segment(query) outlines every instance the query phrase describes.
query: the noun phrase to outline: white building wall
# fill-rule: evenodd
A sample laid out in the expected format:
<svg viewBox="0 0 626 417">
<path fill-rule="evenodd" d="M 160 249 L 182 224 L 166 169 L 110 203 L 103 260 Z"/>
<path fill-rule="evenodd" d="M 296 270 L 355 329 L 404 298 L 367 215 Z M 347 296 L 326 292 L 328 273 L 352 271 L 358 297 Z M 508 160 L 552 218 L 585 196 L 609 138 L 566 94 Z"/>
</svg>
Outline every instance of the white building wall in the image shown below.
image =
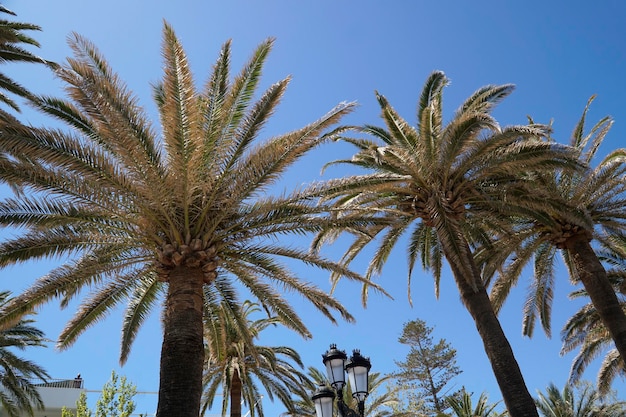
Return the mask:
<svg viewBox="0 0 626 417">
<path fill-rule="evenodd" d="M 61 417 L 61 411 L 63 407 L 70 409 L 75 409 L 76 403 L 84 389 L 82 380 L 77 379 L 75 380 L 55 380 L 45 384 L 38 385 L 37 389 L 45 406 L 45 410 L 34 410 L 34 417 Z M 7 412 L 0 407 L 0 417 L 7 417 Z"/>
<path fill-rule="evenodd" d="M 75 409 L 75 405 L 81 394 L 84 390 L 81 388 L 69 388 L 47 387 L 37 387 L 45 406 L 45 410 L 36 412 L 34 417 L 61 417 L 61 409 L 64 407 L 71 409 Z"/>
</svg>

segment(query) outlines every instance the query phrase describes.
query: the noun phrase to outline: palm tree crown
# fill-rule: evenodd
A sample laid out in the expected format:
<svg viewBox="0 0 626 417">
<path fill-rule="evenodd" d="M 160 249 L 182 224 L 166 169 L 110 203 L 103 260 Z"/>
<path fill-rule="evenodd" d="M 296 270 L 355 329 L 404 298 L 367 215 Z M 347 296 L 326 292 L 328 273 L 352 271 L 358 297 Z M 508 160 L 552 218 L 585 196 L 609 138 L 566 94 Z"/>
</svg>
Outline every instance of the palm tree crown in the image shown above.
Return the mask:
<svg viewBox="0 0 626 417">
<path fill-rule="evenodd" d="M 554 384 L 550 384 L 545 393 L 539 393 L 537 404 L 540 411 L 544 417 L 614 417 L 623 416 L 626 411 L 625 403 L 621 402 L 607 403 L 602 401 L 597 391 L 588 386 L 583 386 L 578 394 L 572 387 L 566 386 L 561 392 Z"/>
<path fill-rule="evenodd" d="M 489 404 L 488 397 L 485 393 L 481 393 L 475 405 L 472 404 L 471 394 L 464 390 L 458 396 L 451 396 L 446 398 L 446 400 L 453 412 L 455 417 L 503 417 L 508 416 L 508 412 L 498 412 L 496 409 L 498 403 Z"/>
<path fill-rule="evenodd" d="M 497 309 L 501 306 L 510 289 L 516 282 L 526 264 L 534 260 L 534 276 L 524 310 L 523 333 L 532 336 L 537 316 L 547 334 L 550 335 L 550 322 L 555 277 L 554 266 L 557 252 L 560 248 L 573 284 L 582 283 L 622 356 L 626 356 L 626 318 L 605 269 L 591 244 L 593 239 L 606 247 L 613 245 L 613 236 L 623 234 L 626 229 L 626 149 L 618 149 L 611 152 L 600 161 L 596 167 L 590 167 L 613 122 L 609 117 L 602 118 L 586 133 L 585 128 L 587 112 L 594 96 L 588 102 L 580 119 L 573 132 L 570 144 L 584 169 L 562 172 L 558 170 L 547 172 L 537 178 L 535 194 L 545 196 L 554 202 L 551 206 L 528 212 L 526 216 L 519 217 L 515 233 L 508 233 L 498 240 L 497 255 L 491 250 L 491 262 L 499 262 L 507 254 L 513 254 L 511 262 L 502 271 L 493 287 L 492 298 Z"/>
<path fill-rule="evenodd" d="M 293 409 L 294 405 L 291 396 L 299 392 L 304 396 L 307 377 L 301 370 L 303 366 L 300 356 L 295 350 L 286 346 L 260 346 L 249 340 L 258 338 L 263 330 L 272 325 L 281 325 L 280 320 L 275 316 L 251 320 L 251 316 L 260 312 L 259 305 L 246 300 L 240 308 L 240 314 L 232 314 L 228 305 L 220 304 L 205 318 L 207 331 L 207 363 L 204 375 L 204 390 L 203 410 L 209 409 L 219 388 L 223 390 L 222 415 L 227 415 L 227 409 L 230 399 L 231 417 L 241 417 L 241 400 L 249 407 L 251 417 L 258 416 L 263 417 L 262 394 L 258 388 L 258 381 L 264 387 L 271 401 L 276 396 L 288 409 Z M 245 326 L 240 326 L 239 319 L 245 320 Z"/>
<path fill-rule="evenodd" d="M 45 338 L 43 332 L 31 325 L 35 321 L 31 319 L 22 319 L 15 323 L 11 323 L 5 326 L 0 326 L 0 404 L 10 417 L 16 417 L 25 412 L 32 417 L 34 413 L 34 408 L 43 409 L 44 405 L 34 384 L 34 380 L 38 379 L 44 381 L 49 377 L 46 371 L 38 365 L 17 355 L 11 350 L 16 349 L 23 350 L 28 347 L 39 346 L 44 346 Z M 0 294 L 0 309 L 10 302 L 10 293 L 3 290 Z"/>
<path fill-rule="evenodd" d="M 351 159 L 334 162 L 359 166 L 373 172 L 326 182 L 311 190 L 327 198 L 334 197 L 337 218 L 353 218 L 356 226 L 326 231 L 318 236 L 315 245 L 319 246 L 345 230 L 354 233 L 355 239 L 342 259 L 350 263 L 376 236 L 380 239 L 367 271 L 368 276 L 380 272 L 391 251 L 405 235 L 408 239 L 409 282 L 415 263 L 421 260 L 422 266 L 433 271 L 438 292 L 443 256 L 448 261 L 465 305 L 476 322 L 493 366 L 504 368 L 494 369 L 511 415 L 536 415 L 535 407 L 485 289 L 485 284 L 474 258 L 474 247 L 492 245 L 491 239 L 497 232 L 510 229 L 508 215 L 502 215 L 517 208 L 521 211 L 534 202 L 532 195 L 516 191 L 529 183 L 534 170 L 544 170 L 572 163 L 569 149 L 542 141 L 548 127 L 537 125 L 501 127 L 491 115 L 491 110 L 514 89 L 511 85 L 487 86 L 478 90 L 461 105 L 449 123 L 443 124 L 443 90 L 449 81 L 442 72 L 433 72 L 426 81 L 418 104 L 416 128 L 403 119 L 381 94 L 377 94 L 385 127 L 367 125 L 356 129 L 375 139 L 343 138 L 357 147 L 358 151 Z M 368 216 L 376 223 L 363 227 L 356 220 Z"/>
<path fill-rule="evenodd" d="M 313 123 L 256 145 L 255 141 L 286 90 L 290 78 L 279 81 L 254 100 L 262 68 L 274 40 L 262 42 L 238 76 L 230 79 L 230 42 L 225 43 L 203 89 L 196 88 L 183 47 L 169 25 L 165 23 L 163 41 L 164 77 L 153 88 L 160 117 L 161 133 L 157 133 L 141 106 L 91 43 L 75 33 L 69 42 L 75 55 L 55 72 L 65 84 L 70 101 L 51 97 L 33 97 L 33 103 L 38 109 L 63 121 L 72 131 L 25 126 L 9 118 L 0 125 L 0 152 L 11 156 L 0 160 L 1 179 L 15 188 L 17 194 L 0 202 L 0 225 L 19 228 L 21 234 L 0 244 L 0 266 L 66 254 L 71 260 L 42 277 L 3 310 L 9 321 L 58 296 L 63 307 L 85 287 L 91 290 L 59 337 L 58 348 L 68 348 L 76 338 L 118 304 L 127 301 L 122 334 L 121 362 L 125 361 L 138 330 L 151 308 L 164 299 L 160 394 L 157 415 L 198 416 L 202 388 L 204 284 L 215 285 L 218 291 L 234 291 L 241 285 L 266 308 L 281 318 L 286 325 L 304 333 L 309 332 L 280 291 L 287 290 L 301 295 L 333 321 L 335 311 L 348 320 L 353 319 L 338 301 L 312 284 L 298 279 L 277 258 L 293 259 L 355 279 L 362 278 L 339 264 L 292 246 L 278 235 L 320 230 L 326 220 L 318 215 L 323 209 L 296 193 L 280 196 L 270 195 L 271 188 L 288 167 L 309 151 L 335 135 L 327 130 L 354 107 L 344 102 Z"/>
</svg>

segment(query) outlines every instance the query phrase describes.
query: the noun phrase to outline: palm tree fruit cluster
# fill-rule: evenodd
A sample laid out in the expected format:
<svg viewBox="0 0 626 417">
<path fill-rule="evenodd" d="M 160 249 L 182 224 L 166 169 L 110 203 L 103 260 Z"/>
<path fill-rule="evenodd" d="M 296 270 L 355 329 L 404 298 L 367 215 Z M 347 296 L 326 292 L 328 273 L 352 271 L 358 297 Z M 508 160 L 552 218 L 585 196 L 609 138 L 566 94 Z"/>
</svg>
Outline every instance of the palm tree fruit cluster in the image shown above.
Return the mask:
<svg viewBox="0 0 626 417">
<path fill-rule="evenodd" d="M 188 245 L 166 244 L 157 249 L 157 264 L 156 268 L 159 278 L 163 282 L 168 282 L 171 270 L 175 267 L 183 266 L 190 269 L 201 268 L 203 273 L 203 282 L 206 284 L 211 284 L 217 276 L 218 261 L 216 245 L 212 245 L 205 247 L 200 239 L 192 239 Z"/>
<path fill-rule="evenodd" d="M 566 249 L 570 240 L 574 238 L 581 238 L 590 241 L 593 239 L 593 234 L 583 226 L 566 222 L 555 220 L 556 225 L 546 230 L 539 232 L 540 237 L 549 241 L 558 249 Z M 539 230 L 543 229 L 540 226 L 536 226 Z"/>
</svg>

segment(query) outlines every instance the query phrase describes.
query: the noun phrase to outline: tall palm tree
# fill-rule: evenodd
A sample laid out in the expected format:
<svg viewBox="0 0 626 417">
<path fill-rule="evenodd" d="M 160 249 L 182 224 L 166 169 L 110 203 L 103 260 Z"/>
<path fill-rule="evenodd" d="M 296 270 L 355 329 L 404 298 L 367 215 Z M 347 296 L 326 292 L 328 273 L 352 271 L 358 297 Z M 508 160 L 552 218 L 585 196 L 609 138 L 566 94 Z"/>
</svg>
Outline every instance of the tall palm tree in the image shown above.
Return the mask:
<svg viewBox="0 0 626 417">
<path fill-rule="evenodd" d="M 604 268 L 592 245 L 592 239 L 603 245 L 611 245 L 611 236 L 626 232 L 626 149 L 617 149 L 608 154 L 595 168 L 562 172 L 556 170 L 544 173 L 536 182 L 535 194 L 549 196 L 556 203 L 547 212 L 543 209 L 529 212 L 527 216 L 519 218 L 520 224 L 514 234 L 508 234 L 498 241 L 498 251 L 505 253 L 514 253 L 513 259 L 494 284 L 492 298 L 497 308 L 501 306 L 510 289 L 516 282 L 526 264 L 534 258 L 534 277 L 525 307 L 524 334 L 532 335 L 537 314 L 545 331 L 550 335 L 550 320 L 555 276 L 554 267 L 557 251 L 561 250 L 571 278 L 574 283 L 581 282 L 622 356 L 626 358 L 626 317 Z M 573 132 L 570 145 L 577 153 L 581 165 L 590 166 L 612 124 L 612 120 L 606 116 L 585 133 L 586 112 L 595 97 L 591 97 Z M 496 261 L 502 258 L 491 251 L 487 256 Z"/>
<path fill-rule="evenodd" d="M 322 209 L 313 201 L 302 199 L 299 192 L 275 197 L 269 193 L 284 171 L 312 149 L 335 135 L 327 130 L 354 107 L 345 102 L 309 125 L 257 144 L 255 140 L 287 89 L 289 77 L 272 85 L 255 101 L 261 70 L 273 43 L 271 38 L 260 45 L 237 77 L 230 79 L 230 42 L 225 43 L 204 88 L 196 88 L 184 50 L 170 25 L 164 24 L 163 46 L 164 76 L 153 89 L 162 128 L 159 134 L 133 96 L 91 42 L 74 33 L 69 43 L 75 55 L 55 72 L 65 84 L 69 99 L 33 97 L 35 107 L 65 123 L 71 130 L 24 126 L 13 119 L 0 122 L 0 153 L 10 156 L 0 160 L 0 177 L 17 191 L 14 196 L 0 201 L 0 225 L 17 228 L 18 234 L 0 244 L 0 266 L 62 255 L 69 255 L 69 261 L 45 275 L 3 309 L 3 316 L 9 321 L 57 297 L 64 307 L 85 288 L 90 290 L 59 337 L 57 347 L 68 348 L 84 331 L 126 300 L 120 362 L 126 361 L 132 343 L 150 308 L 163 302 L 163 336 L 157 416 L 199 416 L 202 391 L 204 285 L 239 285 L 291 328 L 308 332 L 281 291 L 299 294 L 334 322 L 336 313 L 351 321 L 352 317 L 337 300 L 314 285 L 299 279 L 279 259 L 293 259 L 358 280 L 361 276 L 321 256 L 296 248 L 283 235 L 319 230 L 327 220 L 317 215 Z"/>
<path fill-rule="evenodd" d="M 22 47 L 28 45 L 38 47 L 41 46 L 35 39 L 27 35 L 26 31 L 40 31 L 42 27 L 32 24 L 12 21 L 4 18 L 0 18 L 0 62 L 19 62 L 50 63 L 35 55 Z M 26 97 L 30 94 L 28 90 L 20 84 L 3 73 L 0 72 L 0 102 L 5 104 L 19 112 L 19 105 L 3 92 L 8 92 L 22 97 Z M 0 4 L 0 13 L 15 16 L 15 13 Z"/>
<path fill-rule="evenodd" d="M 485 393 L 481 393 L 475 406 L 472 402 L 471 394 L 464 390 L 463 390 L 460 396 L 451 396 L 446 398 L 446 400 L 456 417 L 503 417 L 508 415 L 507 412 L 499 412 L 495 409 L 498 405 L 498 403 L 489 404 L 487 395 Z"/>
<path fill-rule="evenodd" d="M 39 379 L 45 381 L 49 376 L 45 370 L 40 366 L 15 354 L 12 350 L 16 349 L 23 350 L 28 347 L 45 346 L 45 338 L 43 332 L 32 325 L 34 319 L 21 319 L 15 322 L 0 327 L 0 404 L 10 417 L 16 417 L 25 412 L 32 417 L 34 413 L 34 408 L 43 409 L 44 405 L 40 396 L 32 380 Z M 10 302 L 10 293 L 3 290 L 0 294 L 0 309 Z"/>
<path fill-rule="evenodd" d="M 368 125 L 357 129 L 376 139 L 343 138 L 358 148 L 358 153 L 350 159 L 335 162 L 359 166 L 373 172 L 329 181 L 312 188 L 311 193 L 328 197 L 336 196 L 337 219 L 353 217 L 355 225 L 347 230 L 357 236 L 342 258 L 346 263 L 350 262 L 371 242 L 380 235 L 380 240 L 368 268 L 367 276 L 380 272 L 392 249 L 399 243 L 402 236 L 408 235 L 409 281 L 415 262 L 420 259 L 424 267 L 434 272 L 437 296 L 443 257 L 448 261 L 463 302 L 475 322 L 507 407 L 513 417 L 537 415 L 534 402 L 526 386 L 510 345 L 493 309 L 473 253 L 474 246 L 488 244 L 493 230 L 507 227 L 508 218 L 500 214 L 505 207 L 525 207 L 515 199 L 527 198 L 525 193 L 507 193 L 508 183 L 520 187 L 524 173 L 569 163 L 568 151 L 540 139 L 546 132 L 546 127 L 537 125 L 500 127 L 489 112 L 514 89 L 511 85 L 487 86 L 478 90 L 465 101 L 448 124 L 443 124 L 442 93 L 449 80 L 442 72 L 434 72 L 427 79 L 418 104 L 416 128 L 398 114 L 383 96 L 376 93 L 386 127 Z M 341 230 L 322 232 L 314 243 L 314 248 L 337 237 Z M 369 215 L 378 219 L 379 224 L 363 228 L 356 220 Z"/>
<path fill-rule="evenodd" d="M 259 381 L 271 401 L 276 396 L 289 410 L 294 408 L 291 394 L 300 392 L 307 393 L 303 389 L 307 377 L 301 370 L 303 366 L 300 356 L 294 349 L 284 346 L 260 346 L 250 342 L 247 334 L 242 335 L 239 321 L 242 317 L 247 323 L 245 330 L 253 339 L 259 338 L 261 332 L 269 326 L 282 325 L 278 316 L 263 317 L 252 321 L 250 316 L 260 312 L 259 305 L 246 300 L 240 308 L 242 313 L 233 315 L 228 306 L 218 305 L 205 320 L 207 329 L 207 363 L 204 375 L 204 392 L 202 412 L 210 408 L 219 389 L 223 392 L 222 415 L 227 414 L 230 401 L 230 417 L 240 417 L 242 400 L 249 409 L 252 417 L 257 413 L 259 417 L 263 417 L 262 394 L 258 388 Z"/>
<path fill-rule="evenodd" d="M 588 385 L 583 387 L 578 394 L 568 385 L 561 392 L 554 384 L 550 384 L 545 394 L 540 393 L 537 402 L 538 408 L 544 417 L 618 417 L 623 416 L 626 411 L 626 403 L 621 402 L 607 403 L 602 402 L 598 393 Z"/>
</svg>

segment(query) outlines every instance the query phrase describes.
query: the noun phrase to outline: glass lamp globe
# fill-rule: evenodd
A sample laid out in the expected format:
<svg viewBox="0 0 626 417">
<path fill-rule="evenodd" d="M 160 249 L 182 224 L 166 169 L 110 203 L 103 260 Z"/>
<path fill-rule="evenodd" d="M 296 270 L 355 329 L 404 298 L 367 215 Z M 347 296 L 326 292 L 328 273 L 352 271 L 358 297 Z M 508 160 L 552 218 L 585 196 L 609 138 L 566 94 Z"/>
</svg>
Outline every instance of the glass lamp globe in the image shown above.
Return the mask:
<svg viewBox="0 0 626 417">
<path fill-rule="evenodd" d="M 345 364 L 347 357 L 345 351 L 338 350 L 335 344 L 331 344 L 329 349 L 326 353 L 322 355 L 324 364 L 326 368 L 328 378 L 334 388 L 340 391 L 342 390 L 345 384 Z"/>
<path fill-rule="evenodd" d="M 346 371 L 347 371 L 354 398 L 361 402 L 365 400 L 369 393 L 368 390 L 368 379 L 369 371 L 371 368 L 371 364 L 369 358 L 364 357 L 361 355 L 359 350 L 354 350 L 353 354 L 348 362 L 345 366 Z"/>
<path fill-rule="evenodd" d="M 312 400 L 314 401 L 316 412 L 316 417 L 333 417 L 333 405 L 335 396 L 335 392 L 331 389 L 325 385 L 321 385 L 312 396 Z"/>
</svg>

